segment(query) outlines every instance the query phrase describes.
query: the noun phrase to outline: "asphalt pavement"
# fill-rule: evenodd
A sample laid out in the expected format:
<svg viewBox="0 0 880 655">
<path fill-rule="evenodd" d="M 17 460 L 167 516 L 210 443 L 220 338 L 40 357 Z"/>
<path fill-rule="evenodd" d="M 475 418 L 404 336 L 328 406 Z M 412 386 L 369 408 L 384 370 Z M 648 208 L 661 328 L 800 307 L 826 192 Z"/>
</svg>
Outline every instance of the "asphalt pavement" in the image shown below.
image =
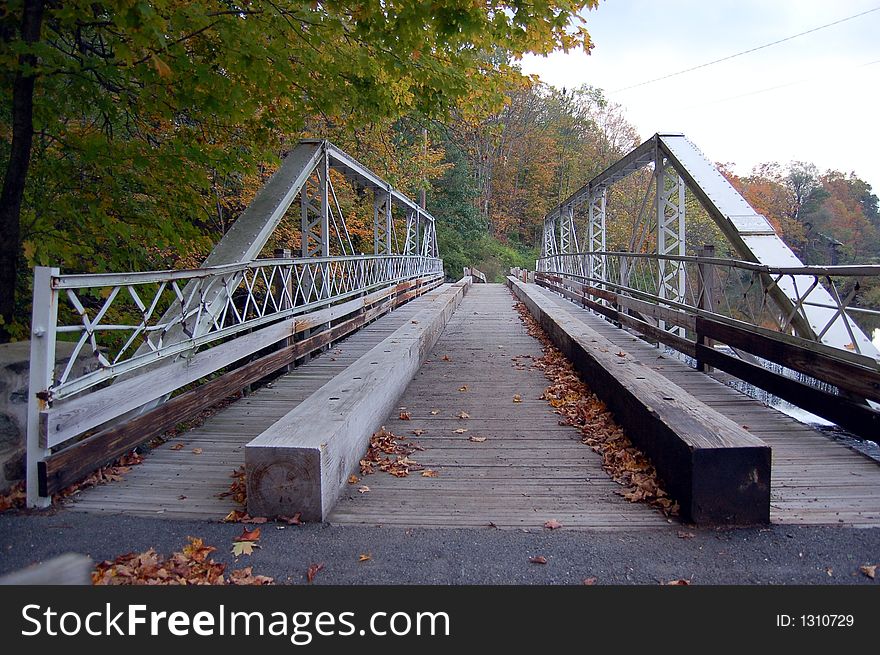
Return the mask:
<svg viewBox="0 0 880 655">
<path fill-rule="evenodd" d="M 583 584 L 584 579 L 595 578 L 595 584 L 634 584 L 653 585 L 679 579 L 689 580 L 691 584 L 878 584 L 859 571 L 860 566 L 880 563 L 880 528 L 778 526 L 729 529 L 695 528 L 671 522 L 667 528 L 614 532 L 535 529 L 527 530 L 398 528 L 263 523 L 258 547 L 251 556 L 232 557 L 232 543 L 245 525 L 89 514 L 60 509 L 46 514 L 7 513 L 0 515 L 0 575 L 66 552 L 85 553 L 96 562 L 152 547 L 165 556 L 185 545 L 190 534 L 217 548 L 213 558 L 234 568 L 252 566 L 255 574 L 272 576 L 278 583 L 306 584 L 306 572 L 313 564 L 324 564 L 313 584 L 538 584 Z M 545 565 L 529 562 L 534 557 L 544 557 Z"/>
</svg>

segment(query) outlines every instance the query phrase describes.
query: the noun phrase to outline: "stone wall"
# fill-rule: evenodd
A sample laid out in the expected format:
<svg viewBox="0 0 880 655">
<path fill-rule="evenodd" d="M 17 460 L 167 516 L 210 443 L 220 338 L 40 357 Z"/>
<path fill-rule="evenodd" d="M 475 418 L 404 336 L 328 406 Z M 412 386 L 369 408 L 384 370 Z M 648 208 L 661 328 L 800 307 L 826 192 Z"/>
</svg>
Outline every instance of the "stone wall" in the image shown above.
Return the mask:
<svg viewBox="0 0 880 655">
<path fill-rule="evenodd" d="M 0 493 L 4 492 L 15 482 L 24 478 L 25 470 L 25 455 L 30 345 L 29 340 L 6 344 L 0 344 Z M 66 366 L 75 344 L 64 342 L 58 342 L 56 352 L 56 375 L 61 373 Z M 72 375 L 79 375 L 95 368 L 95 361 L 87 356 L 81 356 Z"/>
</svg>

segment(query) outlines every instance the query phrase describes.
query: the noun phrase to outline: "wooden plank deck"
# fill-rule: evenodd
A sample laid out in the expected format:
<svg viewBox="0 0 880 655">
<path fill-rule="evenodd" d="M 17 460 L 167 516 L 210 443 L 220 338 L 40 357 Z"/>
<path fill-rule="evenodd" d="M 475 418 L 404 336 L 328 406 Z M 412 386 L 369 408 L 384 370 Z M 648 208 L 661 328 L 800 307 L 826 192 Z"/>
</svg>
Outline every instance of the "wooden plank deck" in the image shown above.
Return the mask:
<svg viewBox="0 0 880 655">
<path fill-rule="evenodd" d="M 244 464 L 245 445 L 315 391 L 404 324 L 437 293 L 438 289 L 401 306 L 333 346 L 330 350 L 315 357 L 311 361 L 223 409 L 200 426 L 150 452 L 142 464 L 134 467 L 120 481 L 84 490 L 67 505 L 71 510 L 113 514 L 117 513 L 185 519 L 221 520 L 230 510 L 237 508 L 230 498 L 219 498 L 218 494 L 227 491 L 232 481 L 231 473 Z M 180 451 L 170 449 L 177 442 L 185 445 Z"/>
<path fill-rule="evenodd" d="M 823 524 L 865 527 L 880 526 L 880 466 L 875 461 L 836 442 L 814 429 L 724 384 L 725 373 L 703 374 L 652 346 L 641 339 L 550 291 L 541 289 L 545 295 L 613 342 L 623 350 L 650 366 L 709 406 L 737 421 L 772 447 L 771 523 L 784 524 Z"/>
<path fill-rule="evenodd" d="M 620 487 L 603 471 L 599 456 L 580 442 L 580 431 L 559 424 L 559 418 L 541 397 L 548 381 L 538 370 L 517 370 L 511 358 L 518 355 L 541 356 L 540 344 L 527 334 L 513 307 L 514 299 L 502 284 L 473 285 L 427 360 L 399 402 L 412 417 L 401 421 L 397 410 L 390 415 L 385 427 L 425 448 L 410 457 L 438 473 L 438 477 L 424 477 L 417 471 L 402 479 L 381 472 L 366 476 L 343 496 L 329 518 L 330 523 L 438 527 L 540 528 L 552 518 L 569 528 L 598 529 L 634 529 L 669 525 L 664 515 L 644 505 L 630 503 L 615 493 Z M 468 441 L 472 435 L 487 438 L 481 443 Z M 368 485 L 371 491 L 361 494 L 357 487 Z M 418 437 L 411 434 L 415 428 L 427 431 Z M 461 411 L 470 415 L 469 419 L 456 418 Z M 454 434 L 457 428 L 467 428 L 466 434 Z M 515 394 L 521 395 L 522 403 L 512 402 Z"/>
</svg>

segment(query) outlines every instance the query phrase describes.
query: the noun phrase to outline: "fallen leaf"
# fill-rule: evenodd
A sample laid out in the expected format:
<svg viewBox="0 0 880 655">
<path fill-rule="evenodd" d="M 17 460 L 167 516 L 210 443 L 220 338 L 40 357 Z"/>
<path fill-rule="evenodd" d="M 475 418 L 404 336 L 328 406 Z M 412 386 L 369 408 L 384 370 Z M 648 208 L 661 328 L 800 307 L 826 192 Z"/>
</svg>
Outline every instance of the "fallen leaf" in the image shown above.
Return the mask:
<svg viewBox="0 0 880 655">
<path fill-rule="evenodd" d="M 469 419 L 470 415 L 466 412 L 462 411 L 457 416 L 457 418 L 462 419 Z"/>
<path fill-rule="evenodd" d="M 188 497 L 186 495 L 182 495 L 182 494 L 178 496 L 178 500 L 184 500 Z"/>
<path fill-rule="evenodd" d="M 464 392 L 468 391 L 468 385 L 464 385 L 457 390 L 460 392 Z"/>
<path fill-rule="evenodd" d="M 234 541 L 232 547 L 232 552 L 234 556 L 251 555 L 256 544 L 251 541 Z"/>
<path fill-rule="evenodd" d="M 351 474 L 348 478 L 348 483 L 351 484 L 355 484 L 360 481 L 360 478 L 354 474 Z"/>
<path fill-rule="evenodd" d="M 430 412 L 431 415 L 436 415 L 440 413 L 440 410 L 434 409 L 433 408 Z"/>
<path fill-rule="evenodd" d="M 230 573 L 229 584 L 238 585 L 261 585 L 272 584 L 273 578 L 267 576 L 257 575 L 253 575 L 252 571 L 252 567 L 246 567 L 242 569 L 235 570 Z"/>
<path fill-rule="evenodd" d="M 855 350 L 855 344 L 853 343 L 849 343 L 844 346 L 847 350 Z"/>
<path fill-rule="evenodd" d="M 430 469 L 427 469 L 422 472 L 422 477 L 429 477 L 433 478 L 438 477 L 439 474 L 435 471 Z"/>
<path fill-rule="evenodd" d="M 317 564 L 313 564 L 308 567 L 307 574 L 307 579 L 308 583 L 312 583 L 317 573 L 324 569 L 325 566 L 322 562 Z"/>
<path fill-rule="evenodd" d="M 615 353 L 618 357 L 626 357 L 626 353 L 622 351 L 617 351 L 619 352 Z"/>
<path fill-rule="evenodd" d="M 691 584 L 689 579 L 676 579 L 674 580 L 670 580 L 662 584 L 669 586 L 687 586 Z"/>
<path fill-rule="evenodd" d="M 489 522 L 488 527 L 498 529 L 498 525 L 493 522 Z"/>
<path fill-rule="evenodd" d="M 277 520 L 286 522 L 289 525 L 299 525 L 302 523 L 301 518 L 301 513 L 298 512 L 291 517 L 289 516 L 279 516 Z"/>
<path fill-rule="evenodd" d="M 372 558 L 371 554 L 360 554 L 358 560 L 360 562 L 365 562 L 371 560 Z"/>
<path fill-rule="evenodd" d="M 402 420 L 411 420 L 411 416 L 409 412 L 405 411 L 401 411 L 399 414 L 399 418 Z"/>
<path fill-rule="evenodd" d="M 170 450 L 174 451 L 178 451 L 184 448 L 184 444 L 180 442 L 176 443 L 170 447 Z"/>
<path fill-rule="evenodd" d="M 876 578 L 876 570 L 879 565 L 864 565 L 859 567 L 859 571 L 872 580 Z"/>
<path fill-rule="evenodd" d="M 465 428 L 459 428 L 452 431 L 456 434 L 463 434 L 467 432 L 468 430 Z"/>
<path fill-rule="evenodd" d="M 443 360 L 441 361 L 451 361 L 448 355 L 444 355 L 441 359 Z"/>
<path fill-rule="evenodd" d="M 264 517 L 254 517 L 250 519 L 250 522 L 254 524 L 264 524 L 268 522 L 268 518 Z"/>
<path fill-rule="evenodd" d="M 112 561 L 105 561 L 97 565 L 91 575 L 93 584 L 98 585 L 198 585 L 210 584 L 259 585 L 272 583 L 272 578 L 254 575 L 251 567 L 231 571 L 228 579 L 224 578 L 225 564 L 214 562 L 209 555 L 217 549 L 204 543 L 202 539 L 189 536 L 187 545 L 167 558 L 150 549 L 144 552 L 123 554 Z M 256 545 L 251 542 L 240 542 L 237 555 L 250 554 Z"/>
<path fill-rule="evenodd" d="M 488 437 L 478 436 L 469 436 L 469 441 L 477 443 L 482 443 L 486 441 Z"/>
<path fill-rule="evenodd" d="M 411 320 L 411 323 L 413 324 L 417 324 L 420 322 L 416 320 Z"/>
<path fill-rule="evenodd" d="M 683 531 L 678 531 L 677 533 L 677 537 L 684 539 L 691 539 L 695 537 L 695 534 L 691 532 Z"/>
<path fill-rule="evenodd" d="M 241 522 L 245 520 L 250 518 L 248 514 L 241 510 L 232 510 L 221 520 L 226 523 L 233 522 Z"/>
<path fill-rule="evenodd" d="M 370 492 L 370 487 L 365 485 L 362 486 L 358 488 L 358 492 L 362 494 Z"/>
<path fill-rule="evenodd" d="M 522 399 L 520 395 L 519 394 L 515 394 L 513 397 L 513 402 L 516 403 L 521 403 L 522 401 Z"/>
<path fill-rule="evenodd" d="M 259 540 L 260 536 L 261 529 L 258 527 L 250 531 L 245 528 L 240 536 L 236 538 L 236 541 L 255 541 Z"/>
<path fill-rule="evenodd" d="M 554 519 L 551 519 L 544 523 L 544 527 L 551 530 L 554 530 L 562 527 L 561 523 Z"/>
<path fill-rule="evenodd" d="M 545 564 L 547 563 L 547 559 L 543 556 L 538 555 L 540 556 L 534 556 L 529 558 L 529 562 L 533 563 L 534 564 Z"/>
<path fill-rule="evenodd" d="M 589 577 L 583 580 L 583 585 L 590 586 L 591 586 L 595 585 L 597 581 L 597 577 Z"/>
<path fill-rule="evenodd" d="M 194 448 L 192 451 L 193 454 L 202 454 L 203 450 L 202 448 Z"/>
<path fill-rule="evenodd" d="M 419 436 L 423 435 L 426 431 L 427 430 L 421 429 L 416 429 L 411 431 L 411 434 L 414 434 L 415 436 Z"/>
</svg>

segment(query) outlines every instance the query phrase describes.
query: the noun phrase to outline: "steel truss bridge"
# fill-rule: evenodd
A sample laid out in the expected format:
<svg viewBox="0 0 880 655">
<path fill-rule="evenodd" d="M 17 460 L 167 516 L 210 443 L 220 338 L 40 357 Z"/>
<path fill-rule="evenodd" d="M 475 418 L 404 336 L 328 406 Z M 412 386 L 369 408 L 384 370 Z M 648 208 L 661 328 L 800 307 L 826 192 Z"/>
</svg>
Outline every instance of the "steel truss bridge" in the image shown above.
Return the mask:
<svg viewBox="0 0 880 655">
<path fill-rule="evenodd" d="M 272 375 L 277 380 L 190 432 L 201 458 L 172 474 L 178 457 L 161 445 L 133 472 L 130 487 L 87 491 L 75 507 L 89 511 L 165 512 L 186 518 L 226 509 L 217 492 L 229 486 L 226 469 L 245 466 L 250 515 L 301 515 L 308 520 L 413 524 L 517 525 L 537 507 L 525 507 L 517 476 L 542 487 L 541 505 L 570 507 L 570 525 L 611 527 L 622 519 L 652 526 L 655 519 L 621 507 L 610 489 L 590 472 L 582 490 L 562 465 L 531 470 L 520 456 L 523 442 L 587 467 L 598 466 L 562 431 L 553 412 L 518 390 L 540 396 L 542 385 L 516 360 L 511 370 L 507 347 L 541 355 L 515 317 L 508 293 L 471 268 L 459 282 L 445 283 L 433 216 L 366 167 L 327 141 L 302 140 L 197 270 L 70 275 L 46 266 L 35 269 L 27 448 L 27 504 L 38 507 L 89 472 Z M 723 385 L 733 375 L 842 425 L 863 440 L 880 435 L 880 355 L 857 321 L 880 314 L 859 304 L 860 280 L 880 274 L 878 266 L 806 267 L 692 143 L 681 134 L 656 134 L 578 190 L 544 218 L 542 255 L 534 272 L 514 270 L 506 284 L 609 406 L 634 442 L 650 456 L 689 521 L 736 524 L 770 521 L 770 449 L 774 466 L 796 467 L 808 488 L 829 501 L 821 513 L 786 495 L 782 521 L 821 522 L 842 514 L 853 524 L 880 524 L 880 467 L 843 447 L 846 462 L 872 487 L 854 485 L 844 495 L 822 464 L 828 439 Z M 442 473 L 410 502 L 391 487 L 367 500 L 344 494 L 372 435 L 382 424 L 404 432 L 418 420 L 443 427 L 426 455 Z M 606 250 L 611 186 L 642 168 L 652 170 L 626 253 Z M 729 242 L 735 258 L 720 257 L 710 246 L 686 252 L 686 189 L 695 196 Z M 478 419 L 487 437 L 451 440 L 446 420 Z M 267 253 L 271 237 L 283 220 L 297 222 L 299 242 Z M 684 354 L 683 361 L 648 367 L 652 344 L 662 344 Z M 445 420 L 436 405 L 468 399 L 468 411 Z M 58 341 L 71 342 L 72 355 L 63 366 L 55 367 Z M 357 236 L 341 207 L 354 207 L 361 217 Z M 372 239 L 364 238 L 363 215 L 372 214 Z M 780 434 L 797 437 L 802 447 L 774 441 Z M 437 368 L 438 362 L 455 362 L 452 375 Z M 751 427 L 741 425 L 740 411 L 749 412 Z M 707 373 L 693 383 L 693 366 Z"/>
</svg>

